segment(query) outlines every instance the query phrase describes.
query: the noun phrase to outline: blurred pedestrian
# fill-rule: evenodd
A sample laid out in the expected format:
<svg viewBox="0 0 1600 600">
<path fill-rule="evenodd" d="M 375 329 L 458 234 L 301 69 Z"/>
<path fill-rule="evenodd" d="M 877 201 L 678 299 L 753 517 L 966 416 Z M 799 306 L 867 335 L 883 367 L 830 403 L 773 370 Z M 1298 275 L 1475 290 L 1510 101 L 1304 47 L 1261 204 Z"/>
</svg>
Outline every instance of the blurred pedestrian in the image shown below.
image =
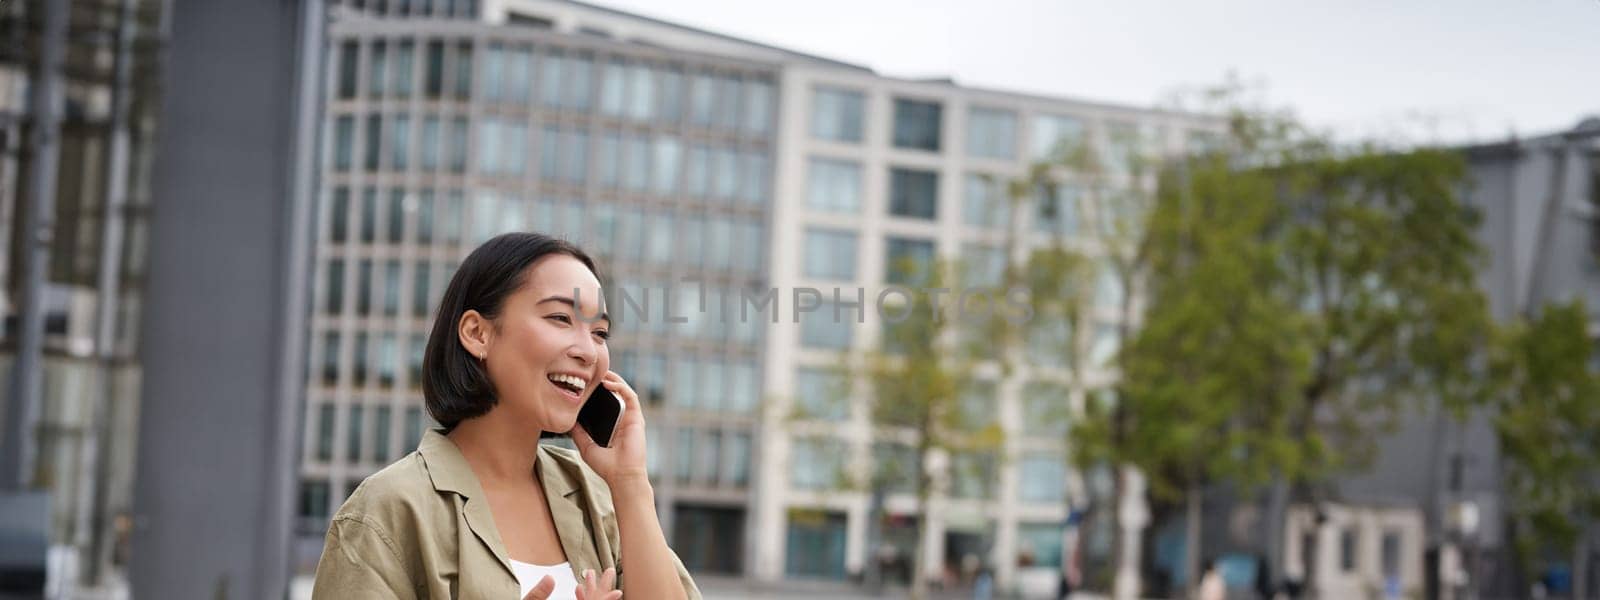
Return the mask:
<svg viewBox="0 0 1600 600">
<path fill-rule="evenodd" d="M 1220 572 L 1220 562 L 1216 559 L 1207 559 L 1206 568 L 1200 580 L 1196 595 L 1196 600 L 1226 600 L 1226 586 Z"/>
</svg>

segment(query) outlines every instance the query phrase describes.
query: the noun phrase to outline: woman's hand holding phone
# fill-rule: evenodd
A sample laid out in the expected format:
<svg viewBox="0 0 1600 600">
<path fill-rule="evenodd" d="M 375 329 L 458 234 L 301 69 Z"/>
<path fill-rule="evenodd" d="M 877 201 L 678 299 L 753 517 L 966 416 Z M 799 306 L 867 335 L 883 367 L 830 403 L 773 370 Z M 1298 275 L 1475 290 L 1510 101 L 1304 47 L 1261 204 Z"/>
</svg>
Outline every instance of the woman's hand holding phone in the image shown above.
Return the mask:
<svg viewBox="0 0 1600 600">
<path fill-rule="evenodd" d="M 646 457 L 646 428 L 637 394 L 629 384 L 613 371 L 609 371 L 601 378 L 600 385 L 624 401 L 624 409 L 608 447 L 602 447 L 595 443 L 591 435 L 581 426 L 573 428 L 572 436 L 585 463 L 614 488 L 620 484 L 648 480 Z"/>
</svg>

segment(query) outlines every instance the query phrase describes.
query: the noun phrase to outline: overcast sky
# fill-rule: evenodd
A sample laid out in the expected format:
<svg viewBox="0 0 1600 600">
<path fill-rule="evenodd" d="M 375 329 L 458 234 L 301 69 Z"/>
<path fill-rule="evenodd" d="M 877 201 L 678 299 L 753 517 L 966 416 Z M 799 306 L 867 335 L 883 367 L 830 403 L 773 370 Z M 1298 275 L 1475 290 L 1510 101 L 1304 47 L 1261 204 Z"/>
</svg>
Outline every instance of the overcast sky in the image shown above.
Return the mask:
<svg viewBox="0 0 1600 600">
<path fill-rule="evenodd" d="M 951 76 L 961 84 L 1150 106 L 1177 88 L 1219 84 L 1231 70 L 1245 81 L 1263 84 L 1267 101 L 1292 108 L 1313 125 L 1336 129 L 1342 137 L 1401 135 L 1412 141 L 1465 141 L 1549 132 L 1572 127 L 1583 115 L 1600 115 L 1600 0 L 869 0 L 811 0 L 804 2 L 727 0 L 589 0 L 610 7 L 864 65 L 891 77 Z"/>
</svg>

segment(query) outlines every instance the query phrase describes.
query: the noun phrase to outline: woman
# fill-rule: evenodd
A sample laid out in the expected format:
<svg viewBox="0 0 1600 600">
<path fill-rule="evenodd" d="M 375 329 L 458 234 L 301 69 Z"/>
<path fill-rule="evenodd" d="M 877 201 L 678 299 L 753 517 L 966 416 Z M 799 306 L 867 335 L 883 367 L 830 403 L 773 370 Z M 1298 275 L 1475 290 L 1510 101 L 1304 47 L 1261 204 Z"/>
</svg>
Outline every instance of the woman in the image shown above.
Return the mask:
<svg viewBox="0 0 1600 600">
<path fill-rule="evenodd" d="M 609 368 L 609 322 L 601 308 L 600 284 L 593 261 L 578 247 L 544 235 L 512 232 L 489 240 L 466 257 L 444 293 L 425 352 L 422 383 L 427 411 L 443 428 L 425 433 L 418 450 L 365 480 L 332 518 L 312 593 L 315 599 L 394 598 L 617 600 L 625 590 L 634 598 L 699 599 L 699 591 L 663 537 L 646 471 L 646 425 L 634 389 Z M 581 404 L 600 385 L 624 400 L 625 407 L 609 447 L 599 447 L 575 421 Z M 540 432 L 570 432 L 579 452 L 539 444 Z"/>
</svg>

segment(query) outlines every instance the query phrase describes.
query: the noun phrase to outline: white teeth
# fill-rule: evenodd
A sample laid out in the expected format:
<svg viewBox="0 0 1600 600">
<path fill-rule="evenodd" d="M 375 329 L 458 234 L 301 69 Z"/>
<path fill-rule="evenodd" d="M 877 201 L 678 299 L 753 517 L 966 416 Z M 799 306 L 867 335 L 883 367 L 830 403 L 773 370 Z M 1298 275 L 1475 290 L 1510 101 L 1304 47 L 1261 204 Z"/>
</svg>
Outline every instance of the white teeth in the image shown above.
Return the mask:
<svg viewBox="0 0 1600 600">
<path fill-rule="evenodd" d="M 586 380 L 574 376 L 562 374 L 554 374 L 549 376 L 549 379 L 554 382 L 566 384 L 574 387 L 580 390 L 586 387 Z"/>
</svg>

